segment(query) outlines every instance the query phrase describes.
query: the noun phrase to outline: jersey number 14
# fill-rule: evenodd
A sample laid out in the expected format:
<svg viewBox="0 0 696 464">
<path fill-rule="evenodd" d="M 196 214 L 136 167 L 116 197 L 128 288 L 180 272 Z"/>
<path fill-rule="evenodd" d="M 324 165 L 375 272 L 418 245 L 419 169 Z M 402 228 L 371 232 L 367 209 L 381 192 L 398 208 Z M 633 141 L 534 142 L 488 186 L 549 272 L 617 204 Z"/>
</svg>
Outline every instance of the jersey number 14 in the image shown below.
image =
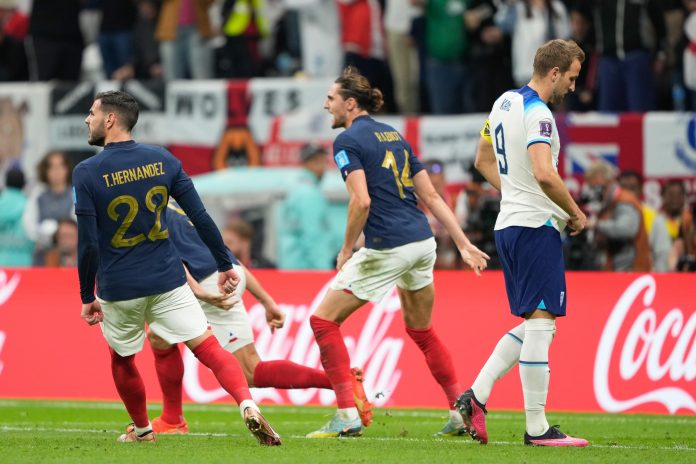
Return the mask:
<svg viewBox="0 0 696 464">
<path fill-rule="evenodd" d="M 399 195 L 401 199 L 405 199 L 404 187 L 413 187 L 414 185 L 411 176 L 410 170 L 409 155 L 408 151 L 404 148 L 404 166 L 402 172 L 399 173 L 396 159 L 394 154 L 391 150 L 386 150 L 385 156 L 382 164 L 382 168 L 391 169 L 397 186 L 399 191 Z"/>
</svg>

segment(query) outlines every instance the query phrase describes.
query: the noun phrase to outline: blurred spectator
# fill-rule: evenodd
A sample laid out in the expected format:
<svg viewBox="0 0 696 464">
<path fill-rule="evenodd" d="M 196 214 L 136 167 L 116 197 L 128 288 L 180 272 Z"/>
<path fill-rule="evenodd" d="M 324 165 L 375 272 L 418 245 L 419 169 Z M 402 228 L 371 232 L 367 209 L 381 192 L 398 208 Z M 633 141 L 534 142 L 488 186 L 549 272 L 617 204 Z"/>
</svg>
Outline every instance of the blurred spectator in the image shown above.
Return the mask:
<svg viewBox="0 0 696 464">
<path fill-rule="evenodd" d="M 570 10 L 570 38 L 576 42 L 585 53 L 586 58 L 576 82 L 575 92 L 569 92 L 565 101 L 565 110 L 570 111 L 590 111 L 595 109 L 595 92 L 598 58 L 594 48 L 595 44 L 591 5 L 583 0 L 576 0 Z"/>
<path fill-rule="evenodd" d="M 512 70 L 514 82 L 517 87 L 522 87 L 530 81 L 533 71 L 532 67 L 537 49 L 546 42 L 555 38 L 567 39 L 570 35 L 570 28 L 567 10 L 564 4 L 559 0 L 520 0 L 507 4 L 507 8 L 500 12 L 500 25 L 506 32 L 512 36 Z"/>
<path fill-rule="evenodd" d="M 103 63 L 106 79 L 124 80 L 134 77 L 133 57 L 134 53 L 134 38 L 133 33 L 137 16 L 136 0 L 101 0 L 102 19 L 101 20 L 98 41 Z"/>
<path fill-rule="evenodd" d="M 28 24 L 28 16 L 17 8 L 17 0 L 0 0 L 0 81 L 17 81 L 28 80 L 28 70 L 24 42 L 27 34 Z"/>
<path fill-rule="evenodd" d="M 22 219 L 24 228 L 29 238 L 37 243 L 32 264 L 39 266 L 44 265 L 44 255 L 48 248 L 52 246 L 53 236 L 61 219 L 69 218 L 76 220 L 74 213 L 73 198 L 71 187 L 71 167 L 66 154 L 59 151 L 54 151 L 48 153 L 37 166 L 38 178 L 41 182 L 30 194 Z"/>
<path fill-rule="evenodd" d="M 419 200 L 418 206 L 425 214 L 436 241 L 437 245 L 437 253 L 435 267 L 437 269 L 455 269 L 457 265 L 459 253 L 453 241 L 442 225 L 435 217 L 423 202 Z M 444 171 L 444 166 L 442 162 L 438 160 L 427 160 L 424 164 L 433 186 L 435 190 L 449 207 L 454 210 L 455 199 L 448 191 Z"/>
<path fill-rule="evenodd" d="M 263 72 L 263 62 L 259 48 L 259 41 L 270 34 L 263 0 L 224 0 L 222 11 L 222 27 L 225 38 L 225 43 L 221 51 L 218 64 L 222 78 L 249 78 L 261 76 Z"/>
<path fill-rule="evenodd" d="M 29 26 L 29 34 L 27 45 L 30 76 L 32 80 L 44 81 L 53 79 L 73 81 L 79 80 L 81 73 L 84 42 L 78 19 L 84 0 L 33 0 Z"/>
<path fill-rule="evenodd" d="M 45 266 L 50 267 L 75 267 L 77 264 L 77 252 L 78 232 L 77 223 L 72 219 L 67 218 L 59 220 L 57 229 L 53 237 L 53 247 L 48 250 L 45 255 Z"/>
<path fill-rule="evenodd" d="M 641 201 L 641 209 L 646 230 L 650 246 L 652 258 L 652 272 L 665 272 L 669 271 L 669 255 L 671 247 L 671 241 L 664 216 L 643 202 L 643 179 L 641 175 L 633 171 L 623 171 L 618 178 L 619 186 L 623 189 L 632 193 Z"/>
<path fill-rule="evenodd" d="M 322 145 L 307 144 L 301 148 L 300 157 L 303 169 L 298 183 L 294 184 L 279 207 L 278 222 L 278 269 L 330 269 L 338 251 L 331 248 L 331 235 L 328 212 L 329 203 L 321 188 L 321 180 L 327 168 L 328 154 Z"/>
<path fill-rule="evenodd" d="M 34 248 L 34 244 L 28 237 L 22 225 L 22 217 L 26 203 L 26 197 L 22 190 L 25 182 L 23 171 L 15 168 L 7 171 L 4 190 L 0 194 L 0 266 L 30 266 L 32 262 L 32 255 Z"/>
<path fill-rule="evenodd" d="M 471 111 L 471 82 L 469 66 L 469 39 L 463 19 L 467 4 L 467 0 L 422 0 L 425 4 L 426 72 L 426 83 L 428 90 L 430 107 L 433 114 L 459 114 Z"/>
<path fill-rule="evenodd" d="M 417 49 L 410 33 L 413 20 L 422 13 L 419 8 L 413 6 L 411 0 L 386 0 L 384 23 L 389 51 L 388 61 L 393 78 L 395 99 L 397 104 L 397 111 L 401 114 L 413 114 L 418 112 L 419 102 L 418 73 L 419 66 Z"/>
<path fill-rule="evenodd" d="M 168 80 L 191 78 L 196 79 L 209 79 L 213 77 L 213 50 L 208 42 L 214 35 L 210 22 L 208 12 L 211 5 L 215 0 L 163 0 L 156 30 L 156 37 L 160 42 L 160 55 L 164 78 Z"/>
<path fill-rule="evenodd" d="M 598 75 L 598 110 L 603 111 L 649 111 L 655 109 L 656 99 L 653 69 L 659 70 L 664 69 L 666 57 L 666 32 L 664 18 L 659 0 L 630 1 L 620 0 L 595 0 L 594 5 L 595 29 L 597 41 L 597 50 L 600 55 Z"/>
<path fill-rule="evenodd" d="M 651 268 L 651 260 L 650 249 L 640 203 L 633 193 L 620 188 L 616 182 L 616 169 L 605 161 L 597 161 L 590 165 L 585 172 L 585 179 L 586 185 L 594 197 L 600 204 L 600 208 L 596 216 L 591 218 L 587 227 L 595 231 L 594 241 L 595 245 L 600 251 L 598 267 L 604 270 L 649 272 Z"/>
<path fill-rule="evenodd" d="M 382 24 L 382 10 L 379 2 L 372 0 L 343 0 L 338 2 L 339 17 L 341 25 L 341 42 L 344 54 L 344 66 L 352 65 L 358 69 L 369 81 L 372 86 L 378 88 L 383 92 L 384 104 L 383 110 L 388 113 L 393 113 L 397 109 L 394 97 L 392 76 L 387 61 L 386 44 Z"/>
<path fill-rule="evenodd" d="M 134 28 L 134 43 L 137 44 L 134 48 L 134 71 L 136 79 L 150 79 L 162 77 L 162 67 L 160 63 L 159 50 L 159 46 L 155 38 L 160 1 L 150 0 L 138 0 L 137 4 L 138 12 Z"/>
<path fill-rule="evenodd" d="M 671 269 L 680 272 L 696 272 L 696 203 L 692 210 L 691 215 L 692 221 L 689 227 L 684 228 L 675 242 L 670 255 L 670 263 Z"/>
<path fill-rule="evenodd" d="M 473 0 L 468 3 L 468 8 L 465 14 L 465 23 L 471 38 L 471 69 L 473 94 L 472 99 L 472 110 L 478 112 L 489 112 L 494 101 L 505 91 L 513 87 L 511 61 L 511 38 L 494 22 L 494 18 L 500 4 L 498 0 Z"/>
<path fill-rule="evenodd" d="M 254 234 L 254 229 L 252 225 L 240 218 L 236 218 L 227 224 L 222 232 L 223 239 L 226 245 L 233 253 L 242 264 L 248 268 L 275 268 L 274 264 L 266 259 L 262 256 L 253 256 L 252 249 Z"/>
<path fill-rule="evenodd" d="M 666 217 L 668 232 L 673 242 L 681 236 L 689 236 L 689 230 L 692 226 L 692 215 L 687 206 L 687 198 L 685 185 L 682 181 L 676 180 L 671 180 L 663 185 L 661 194 L 662 196 L 662 209 Z"/>
<path fill-rule="evenodd" d="M 240 127 L 229 127 L 224 131 L 213 158 L 213 169 L 219 170 L 231 167 L 246 166 L 259 166 L 261 163 L 261 156 L 259 148 L 255 141 L 251 132 L 248 127 L 242 126 Z"/>
</svg>

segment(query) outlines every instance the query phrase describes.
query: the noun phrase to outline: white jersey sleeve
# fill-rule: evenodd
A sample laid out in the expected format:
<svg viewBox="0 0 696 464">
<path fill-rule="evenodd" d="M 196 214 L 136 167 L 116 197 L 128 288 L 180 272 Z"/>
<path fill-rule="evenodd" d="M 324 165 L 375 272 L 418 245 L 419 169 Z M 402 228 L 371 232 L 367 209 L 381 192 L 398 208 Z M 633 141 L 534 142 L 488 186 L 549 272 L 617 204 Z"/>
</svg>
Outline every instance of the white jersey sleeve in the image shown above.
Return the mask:
<svg viewBox="0 0 696 464">
<path fill-rule="evenodd" d="M 498 230 L 512 226 L 519 226 L 535 228 L 545 225 L 553 227 L 560 231 L 565 227 L 568 215 L 545 194 L 534 177 L 528 148 L 533 144 L 540 143 L 548 144 L 551 148 L 553 168 L 557 169 L 560 144 L 557 128 L 551 111 L 534 90 L 526 86 L 521 89 L 504 93 L 495 103 L 489 117 L 490 132 L 497 159 L 501 181 L 501 209 L 494 229 Z"/>
</svg>

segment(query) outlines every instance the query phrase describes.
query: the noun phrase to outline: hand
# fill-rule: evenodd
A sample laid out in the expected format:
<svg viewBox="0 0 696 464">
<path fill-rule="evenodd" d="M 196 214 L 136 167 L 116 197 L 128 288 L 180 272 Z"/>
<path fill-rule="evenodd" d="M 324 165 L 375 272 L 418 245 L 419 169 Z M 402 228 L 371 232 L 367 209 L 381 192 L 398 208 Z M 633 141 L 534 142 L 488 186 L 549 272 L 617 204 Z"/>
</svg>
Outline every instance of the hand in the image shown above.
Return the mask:
<svg viewBox="0 0 696 464">
<path fill-rule="evenodd" d="M 480 276 L 482 270 L 486 269 L 488 263 L 487 262 L 490 258 L 487 254 L 478 249 L 477 247 L 470 243 L 458 250 L 464 262 L 473 269 L 476 275 Z"/>
<path fill-rule="evenodd" d="M 284 312 L 278 306 L 275 301 L 271 301 L 271 302 L 264 305 L 266 312 L 266 321 L 269 326 L 272 333 L 273 333 L 275 329 L 278 329 L 283 327 L 286 316 Z"/>
<path fill-rule="evenodd" d="M 90 325 L 94 325 L 103 321 L 103 313 L 100 304 L 98 300 L 94 300 L 92 303 L 82 304 L 81 316 L 84 321 Z"/>
<path fill-rule="evenodd" d="M 348 249 L 342 248 L 338 255 L 337 260 L 336 268 L 339 272 L 340 271 L 345 263 L 351 258 L 353 254 L 353 250 L 352 249 Z"/>
<path fill-rule="evenodd" d="M 570 235 L 575 236 L 581 233 L 583 229 L 587 228 L 588 221 L 586 215 L 581 211 L 577 211 L 574 215 L 569 218 L 567 225 L 572 231 Z"/>
<path fill-rule="evenodd" d="M 219 272 L 218 279 L 218 288 L 221 294 L 225 295 L 229 295 L 233 293 L 240 281 L 238 274 L 232 269 L 228 270 L 223 272 Z"/>
<path fill-rule="evenodd" d="M 195 295 L 197 298 L 209 304 L 224 310 L 230 310 L 234 305 L 234 301 L 230 297 L 230 295 L 212 294 L 205 292 L 203 292 Z"/>
</svg>

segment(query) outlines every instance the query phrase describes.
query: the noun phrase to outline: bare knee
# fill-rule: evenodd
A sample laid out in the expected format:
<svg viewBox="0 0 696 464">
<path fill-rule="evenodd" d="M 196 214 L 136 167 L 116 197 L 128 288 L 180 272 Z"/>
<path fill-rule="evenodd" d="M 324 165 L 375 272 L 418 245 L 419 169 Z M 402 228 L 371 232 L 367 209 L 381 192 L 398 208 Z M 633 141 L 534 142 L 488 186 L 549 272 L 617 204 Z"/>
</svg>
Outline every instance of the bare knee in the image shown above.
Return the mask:
<svg viewBox="0 0 696 464">
<path fill-rule="evenodd" d="M 431 326 L 431 319 L 434 295 L 432 284 L 420 290 L 412 291 L 397 288 L 401 303 L 403 316 L 406 327 L 414 329 L 425 329 Z"/>
<path fill-rule="evenodd" d="M 167 342 L 162 338 L 153 332 L 152 330 L 148 329 L 147 334 L 148 339 L 150 344 L 153 349 L 161 350 L 165 350 L 173 346 L 173 345 Z"/>
<path fill-rule="evenodd" d="M 237 359 L 244 373 L 247 383 L 250 387 L 254 387 L 254 371 L 261 360 L 252 342 L 251 344 L 246 345 L 234 352 L 233 354 Z"/>
</svg>

